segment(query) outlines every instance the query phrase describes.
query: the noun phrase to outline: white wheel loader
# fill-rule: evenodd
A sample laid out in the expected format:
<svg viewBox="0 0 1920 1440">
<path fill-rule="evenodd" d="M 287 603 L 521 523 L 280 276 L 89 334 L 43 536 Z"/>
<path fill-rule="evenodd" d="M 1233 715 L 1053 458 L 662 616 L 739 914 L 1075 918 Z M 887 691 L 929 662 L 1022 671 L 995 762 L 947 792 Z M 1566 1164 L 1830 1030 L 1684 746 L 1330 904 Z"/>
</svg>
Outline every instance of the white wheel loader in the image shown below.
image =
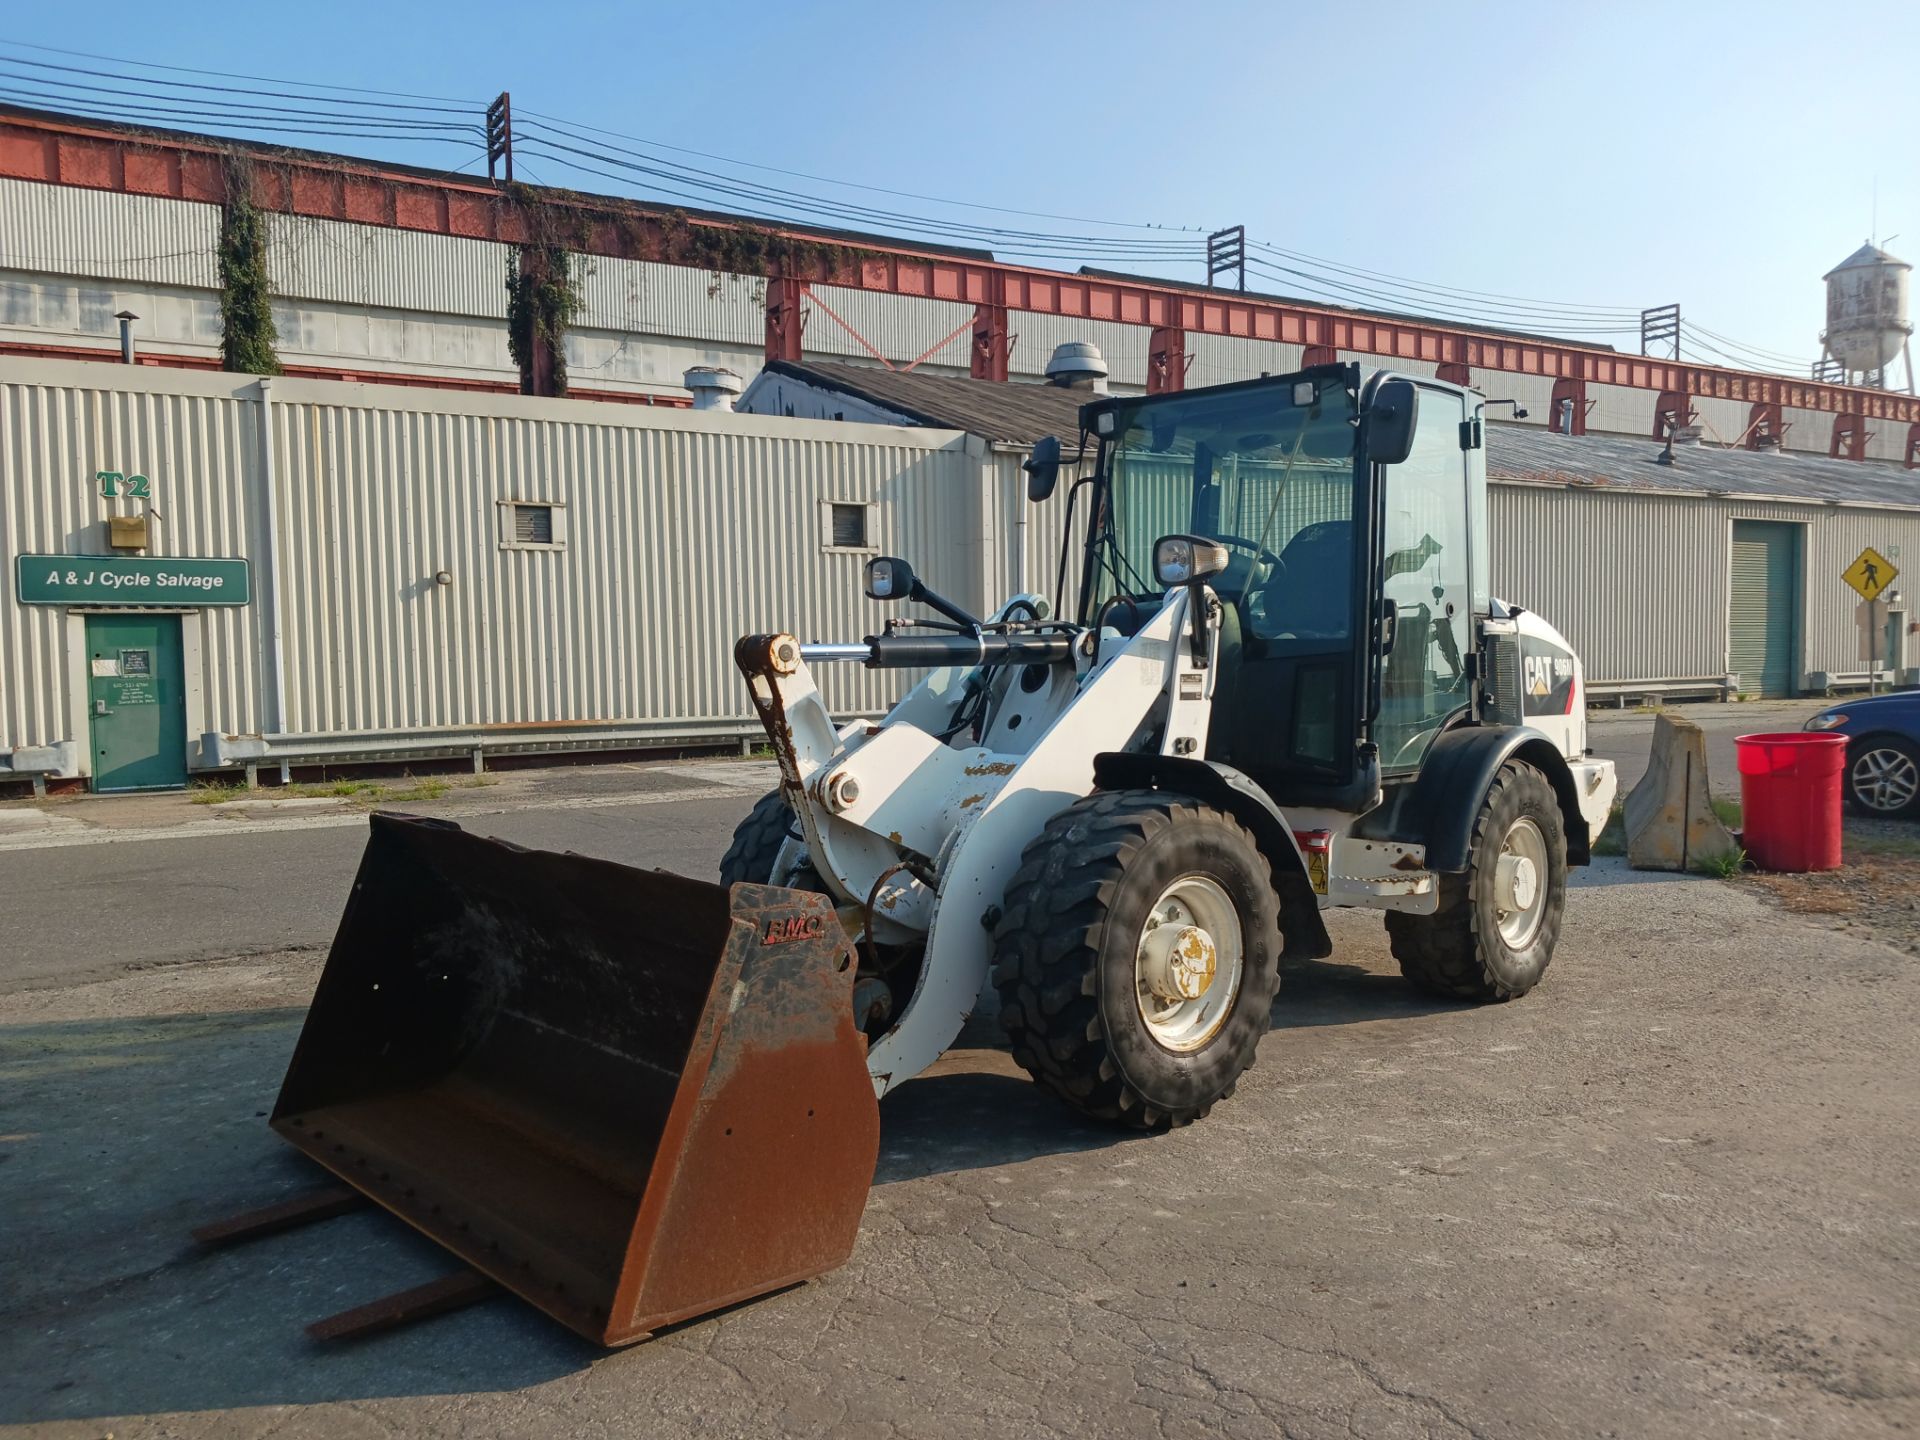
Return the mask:
<svg viewBox="0 0 1920 1440">
<path fill-rule="evenodd" d="M 1612 764 L 1588 755 L 1580 662 L 1549 624 L 1490 595 L 1482 397 L 1446 383 L 1334 365 L 1235 385 L 1149 397 L 1101 397 L 1085 407 L 1058 587 L 970 617 L 891 556 L 868 563 L 868 595 L 933 611 L 851 645 L 749 635 L 735 649 L 783 777 L 738 829 L 716 887 L 502 845 L 432 822 L 381 816 L 272 1123 L 321 1163 L 580 1332 L 612 1344 L 832 1267 L 849 1253 L 877 1150 L 877 1097 L 923 1071 L 953 1042 L 991 979 L 1015 1057 L 1044 1087 L 1084 1114 L 1146 1130 L 1193 1122 L 1230 1095 L 1268 1028 L 1282 959 L 1328 955 L 1327 906 L 1378 908 L 1408 981 L 1461 1002 L 1516 999 L 1540 982 L 1561 933 L 1568 865 L 1585 863 L 1616 792 Z M 838 662 L 926 672 L 882 722 L 836 723 L 816 688 L 814 667 Z M 1048 439 L 1028 464 L 1032 500 L 1056 489 L 1063 447 Z"/>
<path fill-rule="evenodd" d="M 784 777 L 738 830 L 721 877 L 826 892 L 862 943 L 854 996 L 876 1094 L 923 1071 L 954 1039 L 990 974 L 1015 1055 L 1040 1083 L 1083 1112 L 1143 1128 L 1189 1123 L 1230 1093 L 1266 1030 L 1281 956 L 1325 956 L 1324 906 L 1380 908 L 1404 974 L 1420 988 L 1458 1000 L 1513 999 L 1538 983 L 1559 937 L 1567 864 L 1582 864 L 1615 796 L 1612 763 L 1587 756 L 1579 662 L 1552 627 L 1489 593 L 1482 399 L 1458 386 L 1336 367 L 1181 394 L 1098 400 L 1082 412 L 1096 464 L 1071 499 L 1086 523 L 1071 619 L 1041 595 L 1016 596 L 984 624 L 958 611 L 890 556 L 868 564 L 870 596 L 925 604 L 940 616 L 850 645 L 803 645 L 786 636 L 746 638 L 737 649 Z M 879 725 L 833 723 L 810 666 L 852 660 L 872 666 L 936 666 Z M 1029 466 L 1036 500 L 1055 486 L 1060 446 L 1044 441 Z"/>
</svg>

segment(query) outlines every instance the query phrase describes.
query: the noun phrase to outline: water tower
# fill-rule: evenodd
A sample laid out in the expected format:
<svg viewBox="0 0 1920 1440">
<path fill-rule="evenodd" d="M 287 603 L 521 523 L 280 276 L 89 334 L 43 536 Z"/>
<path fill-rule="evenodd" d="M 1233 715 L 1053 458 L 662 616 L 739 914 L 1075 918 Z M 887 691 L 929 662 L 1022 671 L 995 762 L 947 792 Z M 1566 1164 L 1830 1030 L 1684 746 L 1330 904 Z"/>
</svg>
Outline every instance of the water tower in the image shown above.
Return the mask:
<svg viewBox="0 0 1920 1440">
<path fill-rule="evenodd" d="M 1824 277 L 1827 287 L 1827 323 L 1821 339 L 1826 352 L 1851 378 L 1859 376 L 1859 383 L 1884 388 L 1887 381 L 1886 370 L 1896 355 L 1904 356 L 1908 391 L 1914 391 L 1914 380 L 1909 345 L 1914 326 L 1908 319 L 1912 266 L 1868 242 Z"/>
</svg>

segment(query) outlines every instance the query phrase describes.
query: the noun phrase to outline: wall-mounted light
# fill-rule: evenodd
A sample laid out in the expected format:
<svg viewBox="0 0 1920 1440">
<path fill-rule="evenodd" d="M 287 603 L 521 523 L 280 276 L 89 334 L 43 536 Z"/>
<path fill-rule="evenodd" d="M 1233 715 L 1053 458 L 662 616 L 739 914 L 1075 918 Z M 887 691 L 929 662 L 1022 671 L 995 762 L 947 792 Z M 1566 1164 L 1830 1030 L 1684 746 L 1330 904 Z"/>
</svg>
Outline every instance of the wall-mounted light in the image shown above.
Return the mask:
<svg viewBox="0 0 1920 1440">
<path fill-rule="evenodd" d="M 443 569 L 435 572 L 434 580 L 437 585 L 444 586 L 451 586 L 453 579 L 452 572 Z"/>
</svg>

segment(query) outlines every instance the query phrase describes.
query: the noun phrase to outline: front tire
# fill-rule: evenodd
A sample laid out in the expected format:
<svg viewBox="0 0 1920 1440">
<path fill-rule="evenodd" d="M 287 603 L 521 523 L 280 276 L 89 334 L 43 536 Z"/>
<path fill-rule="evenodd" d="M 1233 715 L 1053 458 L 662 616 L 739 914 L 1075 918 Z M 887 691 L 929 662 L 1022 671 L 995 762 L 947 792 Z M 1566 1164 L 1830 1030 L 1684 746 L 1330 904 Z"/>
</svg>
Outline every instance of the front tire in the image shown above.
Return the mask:
<svg viewBox="0 0 1920 1440">
<path fill-rule="evenodd" d="M 1385 920 L 1391 948 L 1407 980 L 1421 990 L 1445 998 L 1472 1001 L 1506 1001 L 1526 994 L 1538 984 L 1552 957 L 1564 914 L 1567 869 L 1564 827 L 1557 797 L 1546 777 L 1528 764 L 1510 761 L 1495 775 L 1475 824 L 1467 874 L 1439 876 L 1439 905 L 1431 916 L 1389 911 Z"/>
<path fill-rule="evenodd" d="M 1905 818 L 1920 810 L 1920 748 L 1895 735 L 1874 735 L 1853 742 L 1849 748 L 1845 791 L 1848 804 L 1857 814 L 1879 818 Z"/>
<path fill-rule="evenodd" d="M 994 980 L 1015 1059 L 1044 1087 L 1085 1115 L 1148 1131 L 1189 1124 L 1231 1095 L 1268 1027 L 1278 979 L 1278 902 L 1269 865 L 1249 832 L 1226 814 L 1178 795 L 1115 790 L 1084 798 L 1054 818 L 1024 852 L 995 932 Z"/>
<path fill-rule="evenodd" d="M 777 788 L 763 796 L 735 829 L 730 845 L 721 862 L 719 877 L 721 885 L 740 883 L 769 884 L 775 865 L 786 842 L 797 834 L 798 826 L 782 792 Z"/>
</svg>

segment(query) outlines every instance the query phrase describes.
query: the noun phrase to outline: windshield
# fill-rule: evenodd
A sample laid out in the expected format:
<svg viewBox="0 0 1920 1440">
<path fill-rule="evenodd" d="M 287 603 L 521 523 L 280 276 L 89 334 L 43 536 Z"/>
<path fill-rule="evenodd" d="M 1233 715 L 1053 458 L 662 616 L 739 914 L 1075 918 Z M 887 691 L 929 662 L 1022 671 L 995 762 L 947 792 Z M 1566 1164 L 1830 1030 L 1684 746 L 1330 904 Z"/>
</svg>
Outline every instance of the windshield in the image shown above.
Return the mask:
<svg viewBox="0 0 1920 1440">
<path fill-rule="evenodd" d="M 1114 596 L 1151 604 L 1162 595 L 1152 576 L 1153 543 L 1168 534 L 1197 533 L 1228 545 L 1232 563 L 1212 586 L 1237 609 L 1245 632 L 1269 639 L 1345 639 L 1351 627 L 1357 398 L 1342 371 L 1184 397 L 1158 397 L 1118 408 L 1118 430 L 1109 445 L 1109 502 L 1096 548 L 1087 614 Z"/>
</svg>

